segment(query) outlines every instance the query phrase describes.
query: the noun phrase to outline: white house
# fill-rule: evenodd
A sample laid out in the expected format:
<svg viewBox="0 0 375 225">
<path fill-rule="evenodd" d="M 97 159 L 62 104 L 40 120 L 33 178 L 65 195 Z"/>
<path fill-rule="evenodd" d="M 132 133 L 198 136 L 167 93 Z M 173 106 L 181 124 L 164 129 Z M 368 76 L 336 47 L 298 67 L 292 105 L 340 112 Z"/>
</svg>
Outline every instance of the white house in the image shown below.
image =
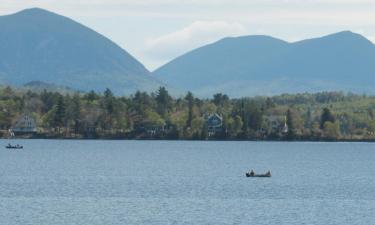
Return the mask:
<svg viewBox="0 0 375 225">
<path fill-rule="evenodd" d="M 18 118 L 14 126 L 11 128 L 12 132 L 20 134 L 24 134 L 35 133 L 37 132 L 37 129 L 35 121 L 31 116 L 27 114 L 23 114 L 20 118 Z"/>
</svg>

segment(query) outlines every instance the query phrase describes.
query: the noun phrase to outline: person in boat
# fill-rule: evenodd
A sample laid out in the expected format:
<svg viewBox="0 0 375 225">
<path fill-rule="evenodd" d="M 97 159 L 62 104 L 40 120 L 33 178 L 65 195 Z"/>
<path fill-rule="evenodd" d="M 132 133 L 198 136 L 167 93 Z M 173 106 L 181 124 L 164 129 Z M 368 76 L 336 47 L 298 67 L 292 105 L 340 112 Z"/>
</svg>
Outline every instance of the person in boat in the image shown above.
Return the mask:
<svg viewBox="0 0 375 225">
<path fill-rule="evenodd" d="M 252 169 L 249 174 L 250 176 L 254 176 L 255 174 L 255 173 Z"/>
<path fill-rule="evenodd" d="M 267 176 L 271 176 L 271 171 L 269 169 L 266 174 Z"/>
</svg>

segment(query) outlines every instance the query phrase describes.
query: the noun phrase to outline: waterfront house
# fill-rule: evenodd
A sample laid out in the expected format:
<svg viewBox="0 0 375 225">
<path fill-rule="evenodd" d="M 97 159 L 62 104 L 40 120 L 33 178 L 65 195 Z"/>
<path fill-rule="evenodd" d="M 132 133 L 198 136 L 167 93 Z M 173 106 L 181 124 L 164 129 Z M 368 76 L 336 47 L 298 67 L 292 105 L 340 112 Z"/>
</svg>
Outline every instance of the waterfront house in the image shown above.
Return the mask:
<svg viewBox="0 0 375 225">
<path fill-rule="evenodd" d="M 35 121 L 31 116 L 27 114 L 23 114 L 22 116 L 18 118 L 15 124 L 11 129 L 12 132 L 16 134 L 32 134 L 37 132 L 36 122 Z"/>
<path fill-rule="evenodd" d="M 146 135 L 146 137 L 154 137 L 162 134 L 165 133 L 168 128 L 167 127 L 166 123 L 164 122 L 157 123 L 148 121 L 143 121 L 139 123 L 136 123 L 135 126 L 135 130 L 137 134 Z"/>
<path fill-rule="evenodd" d="M 152 137 L 158 134 L 165 132 L 165 129 L 166 125 L 164 124 L 162 125 L 149 125 L 145 126 L 146 134 L 147 132 L 148 136 Z"/>
<path fill-rule="evenodd" d="M 268 132 L 271 133 L 287 133 L 288 131 L 288 127 L 286 121 L 286 117 L 284 116 L 271 115 L 269 116 L 265 116 L 264 119 L 265 122 L 267 127 L 268 127 Z"/>
<path fill-rule="evenodd" d="M 209 136 L 213 136 L 223 131 L 223 117 L 216 113 L 213 114 L 208 116 L 206 120 L 207 126 L 208 137 Z"/>
</svg>

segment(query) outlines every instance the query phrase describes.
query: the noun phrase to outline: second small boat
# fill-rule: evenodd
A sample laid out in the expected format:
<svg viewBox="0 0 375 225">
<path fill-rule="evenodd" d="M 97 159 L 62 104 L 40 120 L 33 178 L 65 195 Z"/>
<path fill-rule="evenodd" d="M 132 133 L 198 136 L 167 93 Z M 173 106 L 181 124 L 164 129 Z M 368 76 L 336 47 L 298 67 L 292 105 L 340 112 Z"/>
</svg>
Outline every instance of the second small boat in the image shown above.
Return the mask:
<svg viewBox="0 0 375 225">
<path fill-rule="evenodd" d="M 8 149 L 23 149 L 23 146 L 19 145 L 20 144 L 15 145 L 11 145 L 9 144 L 5 147 Z"/>
<path fill-rule="evenodd" d="M 246 173 L 246 177 L 255 177 L 266 178 L 270 178 L 272 176 L 270 171 L 266 172 L 268 173 L 262 174 L 255 174 L 255 173 L 252 169 L 251 171 Z"/>
</svg>

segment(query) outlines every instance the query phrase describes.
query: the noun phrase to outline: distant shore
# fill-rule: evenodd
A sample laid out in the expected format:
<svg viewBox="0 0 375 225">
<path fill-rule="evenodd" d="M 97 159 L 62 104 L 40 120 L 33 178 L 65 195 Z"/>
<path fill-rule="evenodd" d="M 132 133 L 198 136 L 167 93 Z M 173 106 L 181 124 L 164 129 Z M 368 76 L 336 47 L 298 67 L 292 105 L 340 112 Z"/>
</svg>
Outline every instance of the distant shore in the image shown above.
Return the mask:
<svg viewBox="0 0 375 225">
<path fill-rule="evenodd" d="M 88 140 L 86 141 L 95 140 L 122 140 L 127 141 L 125 140 L 144 141 L 201 141 L 205 142 L 218 141 L 223 141 L 232 142 L 234 141 L 243 142 L 247 141 L 252 142 L 328 142 L 359 142 L 370 143 L 375 142 L 375 139 L 353 139 L 345 138 L 339 139 L 317 138 L 313 138 L 283 139 L 255 139 L 257 138 L 251 139 L 236 139 L 232 138 L 222 139 L 217 138 L 201 139 L 176 139 L 154 138 L 135 138 L 113 137 L 102 137 L 98 138 L 80 137 L 75 137 L 49 136 L 45 136 L 35 135 L 37 136 L 23 137 L 19 137 L 11 138 L 1 137 L 0 139 L 5 140 L 13 141 L 18 140 Z"/>
<path fill-rule="evenodd" d="M 77 93 L 73 95 L 44 91 L 40 93 L 31 92 L 27 93 L 7 87 L 0 90 L 0 137 L 7 138 L 15 136 L 17 138 L 62 139 L 146 140 L 207 140 L 230 141 L 322 141 L 371 142 L 375 141 L 375 96 L 369 96 L 338 92 L 331 92 L 292 94 L 286 94 L 269 97 L 265 96 L 237 98 L 230 99 L 227 95 L 220 93 L 216 94 L 210 99 L 199 99 L 189 92 L 183 97 L 176 98 L 170 95 L 166 88 L 162 87 L 155 93 L 138 92 L 130 96 L 115 96 L 110 89 L 106 89 L 104 93 L 97 93 L 93 91 L 88 93 Z"/>
</svg>

